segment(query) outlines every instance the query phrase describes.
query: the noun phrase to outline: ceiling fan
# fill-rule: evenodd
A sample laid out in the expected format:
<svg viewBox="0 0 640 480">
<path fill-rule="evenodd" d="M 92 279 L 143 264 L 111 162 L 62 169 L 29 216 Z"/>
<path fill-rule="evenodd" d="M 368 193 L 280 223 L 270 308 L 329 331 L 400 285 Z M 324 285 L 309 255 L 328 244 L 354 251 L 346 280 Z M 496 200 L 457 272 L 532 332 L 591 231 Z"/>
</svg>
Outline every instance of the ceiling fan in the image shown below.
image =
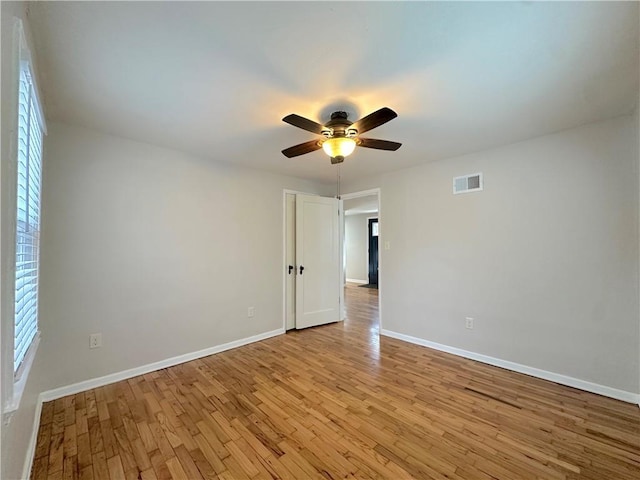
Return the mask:
<svg viewBox="0 0 640 480">
<path fill-rule="evenodd" d="M 386 106 L 354 122 L 349 121 L 347 112 L 338 111 L 331 113 L 331 120 L 324 125 L 292 113 L 282 119 L 286 123 L 324 137 L 317 140 L 313 140 L 290 147 L 281 152 L 287 157 L 291 158 L 312 152 L 322 148 L 331 158 L 331 164 L 343 163 L 345 157 L 351 154 L 357 146 L 382 150 L 396 151 L 403 144 L 390 141 L 358 137 L 363 133 L 373 129 L 397 117 L 397 113 Z"/>
</svg>

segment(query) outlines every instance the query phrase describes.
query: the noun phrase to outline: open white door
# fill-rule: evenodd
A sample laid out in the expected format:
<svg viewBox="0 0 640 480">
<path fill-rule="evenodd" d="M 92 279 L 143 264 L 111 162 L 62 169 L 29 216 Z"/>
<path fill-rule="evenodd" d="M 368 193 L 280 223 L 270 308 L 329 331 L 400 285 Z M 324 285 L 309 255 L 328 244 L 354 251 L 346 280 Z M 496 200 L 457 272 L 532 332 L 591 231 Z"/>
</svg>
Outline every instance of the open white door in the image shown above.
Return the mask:
<svg viewBox="0 0 640 480">
<path fill-rule="evenodd" d="M 299 329 L 334 322 L 340 320 L 340 276 L 338 199 L 298 194 L 296 198 L 296 257 L 297 265 L 296 288 L 296 328 Z"/>
</svg>

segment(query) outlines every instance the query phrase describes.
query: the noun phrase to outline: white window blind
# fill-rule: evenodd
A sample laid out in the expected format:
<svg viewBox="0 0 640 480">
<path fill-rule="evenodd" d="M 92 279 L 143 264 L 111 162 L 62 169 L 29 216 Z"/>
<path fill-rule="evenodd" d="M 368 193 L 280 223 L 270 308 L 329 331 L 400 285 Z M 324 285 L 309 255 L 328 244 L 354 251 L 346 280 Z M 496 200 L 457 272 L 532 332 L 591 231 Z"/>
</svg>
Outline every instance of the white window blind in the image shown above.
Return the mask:
<svg viewBox="0 0 640 480">
<path fill-rule="evenodd" d="M 40 110 L 28 62 L 21 62 L 19 85 L 17 156 L 17 207 L 16 230 L 15 299 L 14 360 L 14 375 L 19 376 L 20 367 L 38 331 L 38 280 L 39 258 L 40 214 L 42 147 L 43 131 L 40 120 Z"/>
</svg>

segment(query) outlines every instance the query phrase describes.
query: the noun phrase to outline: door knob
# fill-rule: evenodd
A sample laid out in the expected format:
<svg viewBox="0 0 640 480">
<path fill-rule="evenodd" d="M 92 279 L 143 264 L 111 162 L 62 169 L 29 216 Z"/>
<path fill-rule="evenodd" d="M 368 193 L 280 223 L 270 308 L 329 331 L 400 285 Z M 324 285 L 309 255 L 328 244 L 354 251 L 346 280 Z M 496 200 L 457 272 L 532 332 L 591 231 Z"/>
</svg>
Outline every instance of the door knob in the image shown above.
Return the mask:
<svg viewBox="0 0 640 480">
<path fill-rule="evenodd" d="M 300 269 L 299 273 L 302 275 L 304 268 L 304 266 L 300 265 L 299 269 Z"/>
<path fill-rule="evenodd" d="M 290 275 L 292 271 L 294 268 L 294 266 L 290 265 L 288 267 L 288 274 Z"/>
</svg>

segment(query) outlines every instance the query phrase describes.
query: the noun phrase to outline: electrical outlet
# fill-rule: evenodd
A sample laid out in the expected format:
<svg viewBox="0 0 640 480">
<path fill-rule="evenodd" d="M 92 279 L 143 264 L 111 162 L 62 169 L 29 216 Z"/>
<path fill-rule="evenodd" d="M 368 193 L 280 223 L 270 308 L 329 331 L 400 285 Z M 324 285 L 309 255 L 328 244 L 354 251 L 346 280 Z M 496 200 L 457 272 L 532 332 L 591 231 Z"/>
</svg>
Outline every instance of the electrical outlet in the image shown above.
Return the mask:
<svg viewBox="0 0 640 480">
<path fill-rule="evenodd" d="M 385 241 L 384 244 L 384 248 L 385 250 L 389 250 L 391 249 L 390 242 L 391 241 Z"/>
<path fill-rule="evenodd" d="M 466 317 L 465 320 L 465 325 L 467 329 L 473 329 L 474 319 L 471 317 Z"/>
<path fill-rule="evenodd" d="M 89 338 L 89 347 L 90 349 L 99 348 L 102 346 L 102 335 L 101 333 L 97 333 L 95 334 L 91 334 Z"/>
<path fill-rule="evenodd" d="M 255 307 L 248 307 L 248 317 L 251 318 L 255 316 Z"/>
</svg>

